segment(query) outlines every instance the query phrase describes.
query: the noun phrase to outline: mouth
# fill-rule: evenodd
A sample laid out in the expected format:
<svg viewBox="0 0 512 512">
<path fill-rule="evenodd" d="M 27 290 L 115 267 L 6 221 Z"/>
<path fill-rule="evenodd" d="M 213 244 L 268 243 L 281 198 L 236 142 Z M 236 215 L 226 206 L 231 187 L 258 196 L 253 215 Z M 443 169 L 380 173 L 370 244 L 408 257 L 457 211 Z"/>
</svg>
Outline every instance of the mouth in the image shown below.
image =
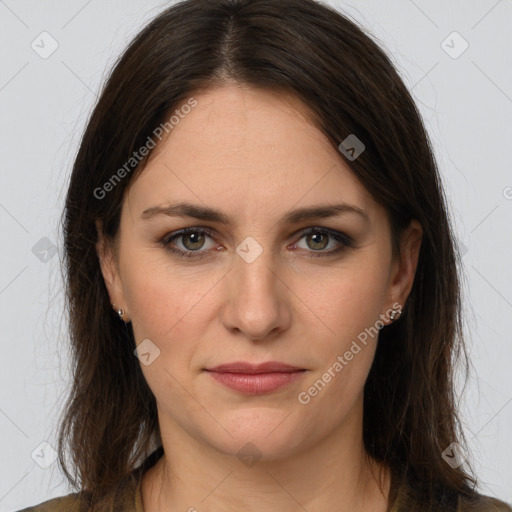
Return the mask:
<svg viewBox="0 0 512 512">
<path fill-rule="evenodd" d="M 219 383 L 232 390 L 242 393 L 255 395 L 273 392 L 302 378 L 308 370 L 301 368 L 278 362 L 268 362 L 257 364 L 242 362 L 235 362 L 204 369 L 204 371 Z"/>
<path fill-rule="evenodd" d="M 226 363 L 210 368 L 205 368 L 206 371 L 222 372 L 243 373 L 248 374 L 292 372 L 297 371 L 304 370 L 303 368 L 276 361 L 271 361 L 260 363 L 253 363 L 242 361 L 235 361 L 237 362 Z"/>
</svg>

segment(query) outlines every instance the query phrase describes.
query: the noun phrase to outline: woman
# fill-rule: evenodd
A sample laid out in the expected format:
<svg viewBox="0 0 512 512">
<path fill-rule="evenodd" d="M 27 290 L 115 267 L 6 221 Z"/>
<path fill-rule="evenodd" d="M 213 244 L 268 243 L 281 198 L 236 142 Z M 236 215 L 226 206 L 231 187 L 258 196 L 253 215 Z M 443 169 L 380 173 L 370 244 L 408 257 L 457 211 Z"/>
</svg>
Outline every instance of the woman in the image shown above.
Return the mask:
<svg viewBox="0 0 512 512">
<path fill-rule="evenodd" d="M 59 462 L 77 492 L 25 510 L 117 510 L 155 512 L 162 510 L 217 511 L 245 510 L 316 511 L 427 511 L 512 510 L 504 502 L 478 494 L 468 466 L 452 388 L 453 367 L 463 349 L 458 262 L 444 195 L 429 141 L 414 102 L 386 55 L 360 28 L 332 9 L 309 0 L 186 0 L 164 11 L 134 39 L 113 70 L 90 119 L 73 168 L 64 214 L 67 283 L 75 379 L 59 436 Z"/>
</svg>

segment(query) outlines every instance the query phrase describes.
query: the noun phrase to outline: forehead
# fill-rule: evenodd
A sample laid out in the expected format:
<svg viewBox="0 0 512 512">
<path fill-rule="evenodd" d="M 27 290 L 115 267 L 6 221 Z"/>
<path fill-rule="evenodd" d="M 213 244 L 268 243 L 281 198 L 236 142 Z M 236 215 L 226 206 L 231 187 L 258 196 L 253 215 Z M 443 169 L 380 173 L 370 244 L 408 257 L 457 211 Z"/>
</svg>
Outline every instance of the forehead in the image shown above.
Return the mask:
<svg viewBox="0 0 512 512">
<path fill-rule="evenodd" d="M 253 214 L 288 209 L 300 201 L 301 205 L 343 201 L 354 203 L 368 211 L 376 207 L 368 193 L 354 175 L 339 153 L 316 126 L 308 119 L 307 109 L 296 97 L 285 93 L 232 85 L 226 85 L 191 95 L 198 103 L 187 115 L 183 114 L 168 136 L 151 156 L 146 167 L 138 177 L 130 190 L 130 204 L 139 212 L 150 206 L 182 200 L 189 200 L 225 210 L 231 208 L 233 214 Z"/>
</svg>

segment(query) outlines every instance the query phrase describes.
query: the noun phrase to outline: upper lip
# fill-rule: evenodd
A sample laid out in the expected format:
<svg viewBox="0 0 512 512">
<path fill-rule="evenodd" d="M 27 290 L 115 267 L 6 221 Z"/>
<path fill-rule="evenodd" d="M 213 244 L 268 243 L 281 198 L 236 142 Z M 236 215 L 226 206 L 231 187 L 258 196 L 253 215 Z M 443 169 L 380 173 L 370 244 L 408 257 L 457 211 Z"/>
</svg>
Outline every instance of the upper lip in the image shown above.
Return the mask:
<svg viewBox="0 0 512 512">
<path fill-rule="evenodd" d="M 225 372 L 237 373 L 256 374 L 260 373 L 289 372 L 299 371 L 305 369 L 275 361 L 270 361 L 257 364 L 242 361 L 233 362 L 219 365 L 211 368 L 206 368 L 206 371 Z"/>
</svg>

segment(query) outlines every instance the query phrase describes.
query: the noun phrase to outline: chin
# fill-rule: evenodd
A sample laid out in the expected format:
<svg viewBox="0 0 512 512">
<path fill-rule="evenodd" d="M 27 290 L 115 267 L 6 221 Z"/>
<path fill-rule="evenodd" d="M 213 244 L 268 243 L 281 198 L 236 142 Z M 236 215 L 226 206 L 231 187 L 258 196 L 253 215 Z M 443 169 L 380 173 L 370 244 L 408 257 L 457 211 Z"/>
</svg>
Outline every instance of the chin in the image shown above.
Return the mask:
<svg viewBox="0 0 512 512">
<path fill-rule="evenodd" d="M 248 467 L 255 461 L 265 462 L 287 458 L 299 450 L 303 450 L 315 442 L 311 435 L 301 432 L 296 423 L 296 418 L 291 415 L 287 418 L 288 413 L 275 409 L 269 413 L 259 410 L 250 415 L 244 415 L 227 419 L 219 419 L 219 423 L 226 429 L 220 428 L 216 431 L 219 436 L 212 436 L 213 432 L 209 433 L 207 442 L 218 451 L 230 456 L 236 457 L 240 462 Z"/>
</svg>

